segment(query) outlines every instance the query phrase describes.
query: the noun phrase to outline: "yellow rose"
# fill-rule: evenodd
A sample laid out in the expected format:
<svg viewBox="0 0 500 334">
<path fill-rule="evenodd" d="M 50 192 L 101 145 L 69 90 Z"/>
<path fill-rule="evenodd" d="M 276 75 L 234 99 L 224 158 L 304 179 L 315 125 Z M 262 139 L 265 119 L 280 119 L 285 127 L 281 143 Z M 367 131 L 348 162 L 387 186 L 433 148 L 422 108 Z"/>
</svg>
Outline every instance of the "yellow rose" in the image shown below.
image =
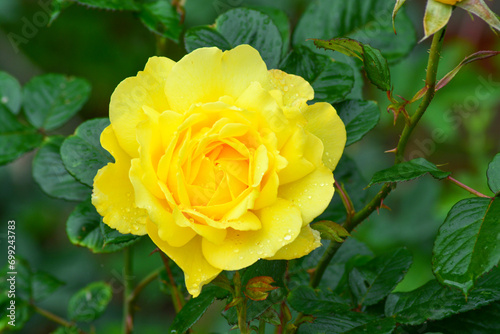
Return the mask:
<svg viewBox="0 0 500 334">
<path fill-rule="evenodd" d="M 463 0 L 436 0 L 436 1 L 446 4 L 450 5 L 454 5 L 458 2 L 460 2 Z"/>
<path fill-rule="evenodd" d="M 150 57 L 144 70 L 120 83 L 112 95 L 110 105 L 110 125 L 101 134 L 101 145 L 114 156 L 115 161 L 102 168 L 95 177 L 92 201 L 105 223 L 123 233 L 148 234 L 156 245 L 178 264 L 185 274 L 186 287 L 193 296 L 198 296 L 202 287 L 224 270 L 236 270 L 249 266 L 260 259 L 291 259 L 304 256 L 320 245 L 320 234 L 310 228 L 309 223 L 327 207 L 334 193 L 332 172 L 341 156 L 346 140 L 345 126 L 329 103 L 306 104 L 313 98 L 313 89 L 303 78 L 276 70 L 268 70 L 258 51 L 247 45 L 242 45 L 225 52 L 215 48 L 200 48 L 176 62 L 164 57 Z"/>
</svg>

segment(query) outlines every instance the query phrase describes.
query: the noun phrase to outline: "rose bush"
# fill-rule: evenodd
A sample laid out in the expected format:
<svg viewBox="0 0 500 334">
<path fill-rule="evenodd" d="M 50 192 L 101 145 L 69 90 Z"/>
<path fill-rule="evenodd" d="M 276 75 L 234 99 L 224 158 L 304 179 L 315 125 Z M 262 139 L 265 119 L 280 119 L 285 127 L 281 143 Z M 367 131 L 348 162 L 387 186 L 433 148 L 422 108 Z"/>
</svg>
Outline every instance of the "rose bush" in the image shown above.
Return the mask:
<svg viewBox="0 0 500 334">
<path fill-rule="evenodd" d="M 101 145 L 113 155 L 115 161 L 100 169 L 95 178 L 92 201 L 105 223 L 123 233 L 148 234 L 157 246 L 179 265 L 184 272 L 187 289 L 194 297 L 199 294 L 202 286 L 212 280 L 223 270 L 237 270 L 248 266 L 260 259 L 291 259 L 304 256 L 320 245 L 320 234 L 310 228 L 309 223 L 327 207 L 334 193 L 332 172 L 342 154 L 346 139 L 345 127 L 332 106 L 327 103 L 306 104 L 315 95 L 309 83 L 300 77 L 277 70 L 268 70 L 259 53 L 249 45 L 242 45 L 224 53 L 217 48 L 199 48 L 177 62 L 163 57 L 150 57 L 144 70 L 120 83 L 112 95 L 110 105 L 110 125 L 101 134 Z"/>
</svg>

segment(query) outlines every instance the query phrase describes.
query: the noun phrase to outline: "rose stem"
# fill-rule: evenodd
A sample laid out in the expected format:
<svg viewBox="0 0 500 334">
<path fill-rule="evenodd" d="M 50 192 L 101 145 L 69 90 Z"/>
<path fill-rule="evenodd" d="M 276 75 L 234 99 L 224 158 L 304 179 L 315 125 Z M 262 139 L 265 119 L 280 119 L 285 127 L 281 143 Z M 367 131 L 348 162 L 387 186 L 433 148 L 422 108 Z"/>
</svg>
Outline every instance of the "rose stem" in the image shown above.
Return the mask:
<svg viewBox="0 0 500 334">
<path fill-rule="evenodd" d="M 127 247 L 123 249 L 124 255 L 124 266 L 123 273 L 124 277 L 123 308 L 123 332 L 126 334 L 132 333 L 133 327 L 133 313 L 132 303 L 129 297 L 130 293 L 131 295 L 133 281 L 132 260 L 132 251 L 131 247 Z"/>
<path fill-rule="evenodd" d="M 485 195 L 474 189 L 466 185 L 455 179 L 450 176 L 449 176 L 446 178 L 460 187 L 475 195 L 479 197 L 488 198 L 492 198 L 489 196 Z"/>
<path fill-rule="evenodd" d="M 35 311 L 36 312 L 48 319 L 60 325 L 65 327 L 70 328 L 74 326 L 74 323 L 72 323 L 52 313 L 33 304 L 30 305 L 32 306 Z M 81 334 L 87 334 L 86 332 L 80 329 L 77 329 L 78 333 Z"/>
</svg>

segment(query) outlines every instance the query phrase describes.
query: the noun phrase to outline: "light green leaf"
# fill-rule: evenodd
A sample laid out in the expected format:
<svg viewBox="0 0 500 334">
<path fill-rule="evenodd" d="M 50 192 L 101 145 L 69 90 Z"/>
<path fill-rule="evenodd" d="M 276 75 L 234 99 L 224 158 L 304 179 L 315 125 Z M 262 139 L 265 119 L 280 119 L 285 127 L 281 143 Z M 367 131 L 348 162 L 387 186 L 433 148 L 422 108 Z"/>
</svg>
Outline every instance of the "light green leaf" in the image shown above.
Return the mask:
<svg viewBox="0 0 500 334">
<path fill-rule="evenodd" d="M 490 190 L 496 194 L 500 194 L 500 153 L 499 152 L 493 159 L 488 166 L 487 175 L 488 183 Z"/>
<path fill-rule="evenodd" d="M 112 291 L 110 286 L 104 282 L 94 282 L 80 290 L 74 295 L 71 298 L 68 305 L 68 315 L 70 319 L 77 321 L 90 322 L 100 317 L 104 312 L 112 297 Z"/>
<path fill-rule="evenodd" d="M 419 288 L 409 292 L 400 292 L 389 295 L 386 302 L 385 309 L 386 316 L 395 318 L 398 323 L 413 325 L 421 324 L 429 320 L 439 320 L 451 315 L 466 312 L 491 303 L 500 299 L 500 269 L 496 267 L 490 272 L 478 280 L 476 287 L 471 289 L 466 300 L 462 292 L 455 289 L 451 289 L 440 285 L 437 280 L 430 281 Z"/>
<path fill-rule="evenodd" d="M 123 235 L 117 232 L 112 232 L 106 227 L 102 221 L 102 217 L 96 211 L 90 200 L 87 200 L 77 205 L 68 218 L 66 226 L 66 231 L 70 240 L 73 244 L 86 247 L 95 253 L 106 253 L 120 250 L 139 240 L 141 236 L 131 235 Z"/>
<path fill-rule="evenodd" d="M 449 286 L 459 288 L 465 295 L 474 286 L 474 282 L 481 276 L 500 262 L 500 198 L 489 199 L 485 198 L 470 198 L 458 202 L 450 211 L 439 231 L 435 241 L 433 253 L 433 270 L 439 281 Z"/>
<path fill-rule="evenodd" d="M 47 137 L 33 160 L 33 176 L 35 180 L 44 192 L 48 195 L 57 198 L 75 201 L 80 201 L 88 197 L 91 193 L 91 189 L 79 182 L 72 176 L 68 172 L 65 168 L 60 153 L 60 148 L 64 139 L 62 136 Z"/>
<path fill-rule="evenodd" d="M 0 104 L 0 165 L 6 164 L 16 159 L 25 153 L 30 151 L 37 147 L 42 143 L 43 137 L 35 128 L 21 124 L 11 112 L 6 105 Z"/>
<path fill-rule="evenodd" d="M 282 47 L 283 43 L 280 31 L 269 16 L 259 11 L 246 8 L 237 8 L 228 11 L 219 16 L 216 20 L 214 28 L 208 27 L 197 27 L 189 29 L 185 35 L 185 44 L 188 52 L 201 47 L 211 47 L 216 46 L 223 50 L 228 50 L 242 44 L 249 44 L 259 51 L 268 68 L 270 69 L 277 68 L 281 57 Z"/>
<path fill-rule="evenodd" d="M 390 293 L 403 278 L 412 263 L 412 257 L 409 251 L 404 248 L 400 248 L 385 255 L 378 256 L 361 266 L 354 267 L 349 276 L 349 284 L 358 304 L 367 306 L 376 304 Z"/>
<path fill-rule="evenodd" d="M 486 4 L 483 0 L 464 0 L 457 3 L 456 6 L 460 7 L 465 10 L 476 15 L 482 19 L 493 28 L 500 31 L 500 21 L 498 17 Z"/>
<path fill-rule="evenodd" d="M 377 125 L 380 118 L 380 112 L 377 103 L 373 101 L 353 100 L 347 100 L 334 106 L 346 127 L 347 136 L 346 147 L 360 140 L 371 130 Z"/>
<path fill-rule="evenodd" d="M 408 181 L 419 177 L 427 173 L 431 174 L 435 179 L 444 179 L 452 173 L 441 171 L 437 166 L 423 158 L 418 158 L 409 161 L 397 164 L 387 169 L 375 173 L 368 186 L 379 183 Z"/>
<path fill-rule="evenodd" d="M 321 238 L 330 240 L 341 243 L 345 241 L 344 239 L 350 235 L 344 227 L 334 222 L 324 220 L 311 224 L 311 228 L 315 229 L 321 233 Z"/>
<path fill-rule="evenodd" d="M 24 87 L 23 92 L 23 99 L 24 111 L 28 120 L 33 126 L 47 130 L 52 130 L 61 126 L 65 123 L 80 110 L 89 97 L 91 89 L 90 85 L 86 80 L 57 74 L 46 74 L 32 78 Z"/>
<path fill-rule="evenodd" d="M 444 27 L 448 22 L 451 16 L 452 12 L 452 6 L 435 0 L 428 0 L 424 16 L 424 33 L 425 35 L 422 40 L 423 40 L 432 35 Z"/>
<path fill-rule="evenodd" d="M 19 113 L 22 101 L 21 87 L 18 81 L 13 77 L 6 72 L 0 71 L 0 103 L 8 108 L 12 113 L 16 115 Z"/>
<path fill-rule="evenodd" d="M 108 163 L 114 161 L 113 157 L 100 145 L 100 135 L 104 129 L 110 124 L 108 119 L 101 118 L 87 121 L 81 124 L 76 130 L 74 135 L 65 139 L 60 149 L 62 160 L 64 165 L 71 175 L 81 182 L 91 187 L 93 186 L 93 180 L 98 170 L 103 167 Z"/>
</svg>

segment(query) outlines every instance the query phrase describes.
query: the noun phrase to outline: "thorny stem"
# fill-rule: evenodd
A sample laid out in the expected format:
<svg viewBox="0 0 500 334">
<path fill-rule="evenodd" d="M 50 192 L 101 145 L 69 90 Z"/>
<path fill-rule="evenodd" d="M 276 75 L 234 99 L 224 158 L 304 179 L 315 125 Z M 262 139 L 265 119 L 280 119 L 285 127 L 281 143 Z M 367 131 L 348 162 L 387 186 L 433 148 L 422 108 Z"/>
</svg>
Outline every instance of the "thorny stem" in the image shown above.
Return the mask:
<svg viewBox="0 0 500 334">
<path fill-rule="evenodd" d="M 132 263 L 132 251 L 131 247 L 126 247 L 124 250 L 124 267 L 123 271 L 124 279 L 123 305 L 123 332 L 126 334 L 132 333 L 133 329 L 133 313 L 132 302 L 129 297 L 132 291 L 133 278 Z"/>
<path fill-rule="evenodd" d="M 352 202 L 343 185 L 340 185 L 336 180 L 335 182 L 335 187 L 338 191 L 341 197 L 341 199 L 343 203 L 346 210 L 347 217 L 346 218 L 346 223 L 351 221 L 352 216 L 355 214 L 355 210 Z"/>
<path fill-rule="evenodd" d="M 36 312 L 48 319 L 62 326 L 69 328 L 74 326 L 74 324 L 52 313 L 33 304 L 31 305 L 35 311 Z M 81 334 L 87 334 L 86 332 L 80 329 L 77 329 L 78 333 Z"/>
<path fill-rule="evenodd" d="M 176 313 L 177 313 L 181 310 L 184 305 L 183 299 L 178 289 L 169 264 L 169 259 L 160 249 L 159 253 L 161 257 L 169 279 L 170 286 L 172 290 L 172 300 Z"/>
<path fill-rule="evenodd" d="M 243 297 L 242 290 L 240 274 L 237 270 L 233 278 L 235 291 L 234 298 L 242 298 L 242 299 L 236 306 L 237 313 L 238 317 L 238 325 L 241 334 L 248 334 L 250 333 L 246 319 L 247 317 L 247 298 Z"/>
<path fill-rule="evenodd" d="M 489 196 L 485 195 L 474 189 L 462 183 L 455 179 L 450 176 L 449 176 L 446 178 L 460 187 L 475 195 L 479 197 L 488 198 L 492 198 Z"/>
<path fill-rule="evenodd" d="M 395 163 L 398 164 L 404 161 L 404 154 L 406 146 L 413 131 L 434 97 L 436 84 L 437 68 L 439 63 L 441 50 L 444 38 L 446 26 L 434 35 L 430 49 L 425 82 L 427 89 L 422 101 L 415 112 L 405 125 L 398 143 L 396 151 Z M 349 233 L 378 207 L 385 198 L 395 187 L 395 183 L 386 183 L 370 202 L 362 209 L 355 214 L 350 220 L 345 222 L 343 226 Z M 319 284 L 328 265 L 335 254 L 342 244 L 332 241 L 318 263 L 311 279 L 310 286 L 316 288 Z M 304 315 L 300 312 L 295 322 L 296 326 L 300 324 Z"/>
</svg>

